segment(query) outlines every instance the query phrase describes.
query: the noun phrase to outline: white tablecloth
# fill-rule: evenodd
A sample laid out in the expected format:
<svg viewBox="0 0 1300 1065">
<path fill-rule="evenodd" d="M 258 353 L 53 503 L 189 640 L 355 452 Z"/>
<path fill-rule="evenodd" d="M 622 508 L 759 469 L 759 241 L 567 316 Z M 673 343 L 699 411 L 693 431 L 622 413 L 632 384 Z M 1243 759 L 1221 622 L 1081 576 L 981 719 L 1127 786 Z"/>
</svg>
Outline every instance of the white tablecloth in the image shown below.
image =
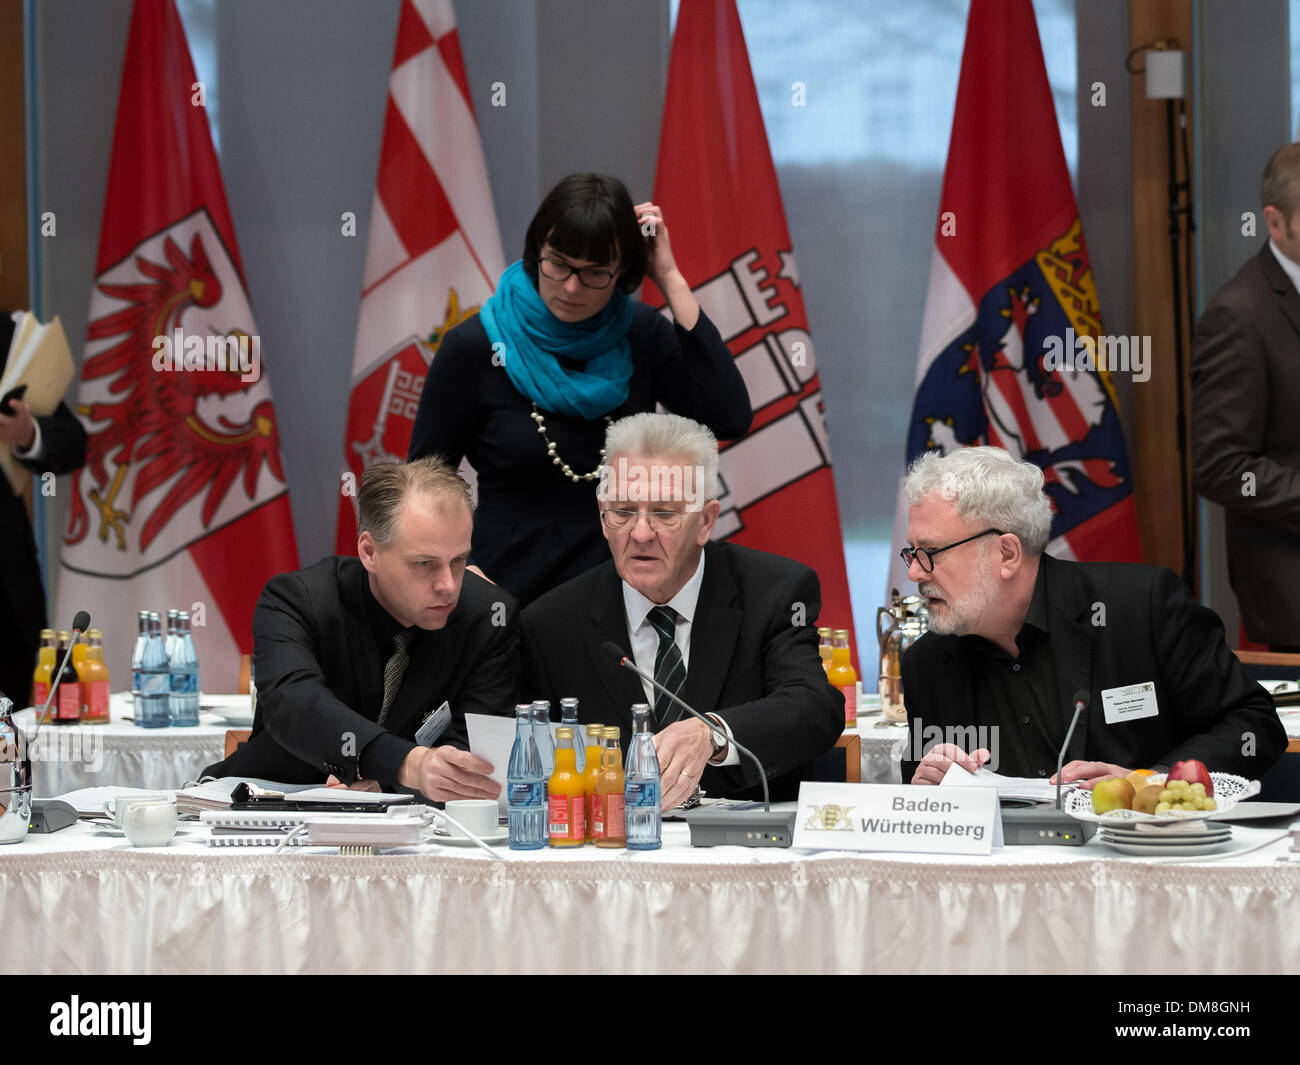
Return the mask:
<svg viewBox="0 0 1300 1065">
<path fill-rule="evenodd" d="M 661 852 L 500 850 L 506 860 L 445 846 L 364 859 L 317 851 L 208 851 L 199 826 L 187 824 L 169 848 L 133 850 L 119 833 L 85 824 L 0 849 L 0 913 L 5 918 L 5 971 L 55 973 L 555 972 L 758 973 L 768 972 L 1165 973 L 1300 972 L 1300 866 L 1277 862 L 1285 841 L 1252 854 L 1180 864 L 1123 858 L 1095 841 L 1082 848 L 1011 847 L 977 859 L 731 848 L 690 849 L 685 826 L 668 824 Z M 1237 850 L 1279 833 L 1237 825 Z"/>
<path fill-rule="evenodd" d="M 31 757 L 36 796 L 52 796 L 83 788 L 110 785 L 156 789 L 175 789 L 196 778 L 201 769 L 224 757 L 225 733 L 232 726 L 213 714 L 202 713 L 198 727 L 146 729 L 122 719 L 132 714 L 130 692 L 111 695 L 109 724 L 55 726 L 46 721 Z M 30 737 L 35 721 L 35 710 L 29 709 L 15 715 L 15 721 Z M 229 703 L 238 696 L 211 696 L 213 702 Z"/>
</svg>

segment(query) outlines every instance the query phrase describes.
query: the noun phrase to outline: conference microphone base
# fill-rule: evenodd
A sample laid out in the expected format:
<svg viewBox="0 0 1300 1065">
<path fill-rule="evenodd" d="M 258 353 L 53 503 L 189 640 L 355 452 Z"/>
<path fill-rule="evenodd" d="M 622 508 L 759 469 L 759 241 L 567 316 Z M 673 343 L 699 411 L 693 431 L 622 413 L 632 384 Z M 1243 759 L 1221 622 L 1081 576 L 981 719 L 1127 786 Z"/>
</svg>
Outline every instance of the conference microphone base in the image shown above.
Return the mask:
<svg viewBox="0 0 1300 1065">
<path fill-rule="evenodd" d="M 1094 823 L 1078 821 L 1049 803 L 1026 808 L 1004 807 L 1001 811 L 1004 841 L 1007 846 L 1022 845 L 1081 846 L 1094 836 L 1097 827 Z"/>
<path fill-rule="evenodd" d="M 78 822 L 78 814 L 74 807 L 64 801 L 52 799 L 33 799 L 28 832 L 39 834 L 50 833 L 72 826 Z"/>
<path fill-rule="evenodd" d="M 687 812 L 685 819 L 690 828 L 692 847 L 706 847 L 727 845 L 751 847 L 791 847 L 796 811 L 730 810 L 704 806 Z"/>
</svg>

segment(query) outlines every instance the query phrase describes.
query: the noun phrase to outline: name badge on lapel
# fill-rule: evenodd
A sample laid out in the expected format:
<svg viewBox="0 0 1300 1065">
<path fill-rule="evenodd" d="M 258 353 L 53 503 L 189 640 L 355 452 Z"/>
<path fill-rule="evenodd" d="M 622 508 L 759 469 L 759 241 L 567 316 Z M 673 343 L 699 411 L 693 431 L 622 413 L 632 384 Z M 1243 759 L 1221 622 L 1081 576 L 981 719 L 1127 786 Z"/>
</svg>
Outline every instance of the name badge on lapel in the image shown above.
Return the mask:
<svg viewBox="0 0 1300 1065">
<path fill-rule="evenodd" d="M 1114 725 L 1155 716 L 1159 713 L 1154 682 L 1147 681 L 1127 686 L 1108 689 L 1101 692 L 1105 720 L 1107 724 Z"/>
</svg>

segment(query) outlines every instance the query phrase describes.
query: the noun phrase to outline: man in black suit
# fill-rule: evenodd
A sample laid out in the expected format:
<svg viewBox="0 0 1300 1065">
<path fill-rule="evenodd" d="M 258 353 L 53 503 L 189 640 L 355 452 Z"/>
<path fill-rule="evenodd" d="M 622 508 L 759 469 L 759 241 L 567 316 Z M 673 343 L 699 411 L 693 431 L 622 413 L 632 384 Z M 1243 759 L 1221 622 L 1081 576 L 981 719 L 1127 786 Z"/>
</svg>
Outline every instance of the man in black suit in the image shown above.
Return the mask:
<svg viewBox="0 0 1300 1065">
<path fill-rule="evenodd" d="M 1265 168 L 1261 183 L 1263 214 L 1271 239 L 1210 302 L 1197 325 L 1190 368 L 1192 391 L 1192 448 L 1198 492 L 1224 507 L 1228 572 L 1248 636 L 1276 651 L 1300 651 L 1300 419 L 1295 414 L 1300 401 L 1300 192 L 1300 144 L 1290 144 L 1276 152 Z"/>
<path fill-rule="evenodd" d="M 465 713 L 508 714 L 513 707 L 517 659 L 517 605 L 507 593 L 464 569 L 471 544 L 472 518 L 468 485 L 444 464 L 430 457 L 406 464 L 383 464 L 366 469 L 359 494 L 358 558 L 331 556 L 304 570 L 279 575 L 268 581 L 256 607 L 253 623 L 257 708 L 250 740 L 225 760 L 204 770 L 205 775 L 255 777 L 293 783 L 325 782 L 328 776 L 371 790 L 411 789 L 437 802 L 455 798 L 496 798 L 500 789 L 488 776 L 494 767 L 468 752 Z M 445 699 L 451 705 L 451 719 L 433 747 L 415 743 L 416 733 Z"/>
<path fill-rule="evenodd" d="M 7 478 L 0 473 L 0 691 L 22 707 L 31 695 L 40 631 L 46 624 L 46 604 L 40 574 L 36 543 L 23 499 L 14 492 Z M 83 426 L 62 402 L 51 416 L 35 417 L 21 399 L 11 402 L 13 414 L 0 413 L 0 447 L 10 447 L 14 456 L 34 474 L 71 472 L 85 462 L 87 437 Z M 5 370 L 15 325 L 8 313 L 0 313 L 0 375 Z"/>
<path fill-rule="evenodd" d="M 757 768 L 735 750 L 732 739 L 753 751 L 769 777 L 787 777 L 772 784 L 773 796 L 793 793 L 805 764 L 832 747 L 844 728 L 844 700 L 827 681 L 818 653 L 816 627 L 821 592 L 814 570 L 780 556 L 709 540 L 719 512 L 716 441 L 707 428 L 677 415 L 642 413 L 615 422 L 608 430 L 598 498 L 603 530 L 613 558 L 530 603 L 521 617 L 521 689 L 526 698 L 578 697 L 580 722 L 619 725 L 625 746 L 631 731 L 633 703 L 649 703 L 661 769 L 663 810 L 675 808 L 700 784 L 710 796 L 732 796 L 759 784 Z M 630 652 L 637 665 L 720 726 L 712 730 L 634 674 L 610 661 L 600 650 L 607 640 Z"/>
<path fill-rule="evenodd" d="M 1180 580 L 1167 569 L 1133 564 L 1068 562 L 1045 555 L 1052 517 L 1041 470 L 995 447 L 971 447 L 945 455 L 929 452 L 915 462 L 903 484 L 909 505 L 907 563 L 930 610 L 930 630 L 905 653 L 902 672 L 909 723 L 909 748 L 903 760 L 903 780 L 937 785 L 954 761 L 970 771 L 985 763 L 1005 775 L 1052 778 L 1074 708 L 1073 693 L 1082 690 L 1091 697 L 1070 742 L 1061 780 L 1087 782 L 1144 768 L 1162 771 L 1178 760 L 1199 759 L 1210 769 L 1257 778 L 1281 757 L 1287 742 L 1270 696 L 1248 677 L 1227 647 L 1218 615 L 1196 603 Z"/>
</svg>

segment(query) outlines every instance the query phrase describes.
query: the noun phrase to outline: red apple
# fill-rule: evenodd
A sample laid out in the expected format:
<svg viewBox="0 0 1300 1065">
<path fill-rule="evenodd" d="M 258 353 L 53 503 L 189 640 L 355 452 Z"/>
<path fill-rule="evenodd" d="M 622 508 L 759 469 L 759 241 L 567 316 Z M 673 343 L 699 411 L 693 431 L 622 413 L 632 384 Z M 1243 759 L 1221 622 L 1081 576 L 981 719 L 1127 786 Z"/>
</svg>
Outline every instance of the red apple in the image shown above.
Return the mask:
<svg viewBox="0 0 1300 1065">
<path fill-rule="evenodd" d="M 1200 783 L 1204 786 L 1207 797 L 1213 795 L 1213 785 L 1209 772 L 1204 764 L 1198 760 L 1191 759 L 1175 763 L 1167 776 L 1167 781 L 1180 780 L 1186 780 L 1190 783 Z"/>
</svg>

